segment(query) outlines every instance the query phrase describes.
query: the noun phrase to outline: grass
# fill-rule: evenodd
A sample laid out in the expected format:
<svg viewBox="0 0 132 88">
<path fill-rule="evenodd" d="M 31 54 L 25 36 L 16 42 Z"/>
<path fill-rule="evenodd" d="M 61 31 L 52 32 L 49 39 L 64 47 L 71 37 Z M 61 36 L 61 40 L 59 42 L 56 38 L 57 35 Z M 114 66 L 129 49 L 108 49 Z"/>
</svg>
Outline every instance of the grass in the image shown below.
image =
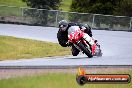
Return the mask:
<svg viewBox="0 0 132 88">
<path fill-rule="evenodd" d="M 62 0 L 61 5 L 59 9 L 63 11 L 69 11 L 70 10 L 70 6 L 72 2 L 72 0 Z"/>
<path fill-rule="evenodd" d="M 19 77 L 15 78 L 5 79 L 0 80 L 0 87 L 3 88 L 83 88 L 81 87 L 86 88 L 132 88 L 132 82 L 128 84 L 86 84 L 83 86 L 78 85 L 76 81 L 76 76 L 75 74 L 65 73 L 51 73 L 47 74 L 39 75 L 27 77 Z M 127 73 L 127 74 L 131 74 L 132 77 L 132 71 L 127 71 L 129 72 L 121 72 L 122 74 Z M 120 72 L 115 72 L 118 74 L 120 74 Z"/>
<path fill-rule="evenodd" d="M 0 0 L 0 5 L 13 6 L 17 6 L 15 7 L 6 7 L 4 6 L 0 7 L 0 16 L 22 16 L 22 9 L 18 8 L 21 7 L 27 7 L 26 3 L 21 0 Z"/>
<path fill-rule="evenodd" d="M 43 57 L 56 56 L 69 55 L 71 53 L 69 48 L 64 48 L 59 45 L 60 44 L 46 42 L 38 41 L 27 39 L 22 39 L 13 37 L 1 36 L 0 37 L 0 60 L 15 59 L 28 58 Z"/>
<path fill-rule="evenodd" d="M 0 5 L 14 6 L 21 7 L 28 7 L 26 3 L 21 0 L 0 0 Z M 70 10 L 70 6 L 72 2 L 72 0 L 62 0 L 61 5 L 59 9 L 63 11 L 69 11 Z"/>
<path fill-rule="evenodd" d="M 23 7 L 27 7 L 27 4 L 21 0 L 0 0 L 0 5 L 5 5 L 12 6 Z"/>
</svg>

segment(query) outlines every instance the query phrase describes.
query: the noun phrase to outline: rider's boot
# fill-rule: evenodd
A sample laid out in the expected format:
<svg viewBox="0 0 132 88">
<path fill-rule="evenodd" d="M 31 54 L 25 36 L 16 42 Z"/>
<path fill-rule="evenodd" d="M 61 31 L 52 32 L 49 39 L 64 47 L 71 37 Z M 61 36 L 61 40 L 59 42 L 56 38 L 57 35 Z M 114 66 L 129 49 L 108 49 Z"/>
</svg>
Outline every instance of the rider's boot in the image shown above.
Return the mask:
<svg viewBox="0 0 132 88">
<path fill-rule="evenodd" d="M 96 46 L 95 42 L 94 41 L 88 34 L 84 34 L 84 37 L 83 38 L 87 41 L 88 41 L 91 46 L 92 54 L 93 56 L 95 54 Z"/>
</svg>

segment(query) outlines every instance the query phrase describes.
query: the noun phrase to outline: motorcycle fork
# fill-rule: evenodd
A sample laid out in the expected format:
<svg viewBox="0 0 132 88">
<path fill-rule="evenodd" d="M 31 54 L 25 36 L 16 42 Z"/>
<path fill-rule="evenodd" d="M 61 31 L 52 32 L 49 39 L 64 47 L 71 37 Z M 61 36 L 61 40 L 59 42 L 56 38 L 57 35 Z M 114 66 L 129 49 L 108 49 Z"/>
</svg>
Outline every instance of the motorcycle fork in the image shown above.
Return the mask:
<svg viewBox="0 0 132 88">
<path fill-rule="evenodd" d="M 83 38 L 83 43 L 84 41 L 85 46 L 90 52 L 91 53 L 92 53 L 91 49 L 91 45 Z"/>
<path fill-rule="evenodd" d="M 80 40 L 78 41 L 73 45 L 79 50 L 82 51 L 79 47 L 78 44 L 82 41 Z"/>
<path fill-rule="evenodd" d="M 76 42 L 78 43 L 74 44 L 75 47 L 83 53 L 83 51 L 79 48 L 81 47 L 78 47 L 79 42 L 83 42 L 85 46 L 90 52 L 91 53 L 92 53 L 91 48 L 89 44 L 90 43 L 86 43 L 88 42 L 84 39 L 82 40 L 84 41 L 80 40 Z"/>
</svg>

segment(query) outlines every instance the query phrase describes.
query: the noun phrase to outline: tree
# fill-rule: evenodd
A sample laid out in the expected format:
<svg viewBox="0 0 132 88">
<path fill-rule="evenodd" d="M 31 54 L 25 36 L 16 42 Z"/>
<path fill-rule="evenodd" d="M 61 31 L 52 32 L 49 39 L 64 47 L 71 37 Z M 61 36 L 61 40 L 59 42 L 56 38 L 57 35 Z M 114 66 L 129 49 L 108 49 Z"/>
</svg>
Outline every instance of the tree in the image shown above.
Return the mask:
<svg viewBox="0 0 132 88">
<path fill-rule="evenodd" d="M 27 3 L 27 5 L 33 8 L 44 9 L 49 9 L 47 10 L 54 9 L 55 10 L 59 8 L 60 2 L 63 0 L 22 0 Z"/>
<path fill-rule="evenodd" d="M 72 3 L 70 8 L 71 10 L 69 11 L 76 12 L 86 12 L 84 13 L 89 12 L 89 7 L 88 9 L 90 2 L 90 0 L 72 0 Z"/>
<path fill-rule="evenodd" d="M 120 0 L 73 0 L 71 7 L 71 11 L 83 12 L 88 13 L 103 14 L 107 14 L 112 15 L 116 5 L 117 5 L 119 1 L 122 1 Z"/>
<path fill-rule="evenodd" d="M 72 12 L 76 12 L 91 13 L 98 14 L 113 15 L 119 15 L 132 16 L 132 0 L 74 0 L 72 1 L 71 10 Z"/>
<path fill-rule="evenodd" d="M 114 15 L 119 15 L 128 16 L 132 17 L 132 0 L 121 0 L 123 1 L 119 2 L 119 4 L 116 8 L 114 12 Z"/>
</svg>

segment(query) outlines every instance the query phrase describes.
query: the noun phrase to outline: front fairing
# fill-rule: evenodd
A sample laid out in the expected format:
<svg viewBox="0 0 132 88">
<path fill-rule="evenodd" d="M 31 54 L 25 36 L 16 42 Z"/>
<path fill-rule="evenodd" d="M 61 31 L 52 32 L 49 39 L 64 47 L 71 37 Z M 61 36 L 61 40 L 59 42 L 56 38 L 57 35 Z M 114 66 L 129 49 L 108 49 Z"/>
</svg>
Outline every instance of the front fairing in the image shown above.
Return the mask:
<svg viewBox="0 0 132 88">
<path fill-rule="evenodd" d="M 80 29 L 78 26 L 74 26 L 70 28 L 69 27 L 68 34 L 68 38 L 70 42 L 75 43 L 80 40 L 81 40 L 82 37 L 83 39 L 84 34 Z"/>
</svg>

